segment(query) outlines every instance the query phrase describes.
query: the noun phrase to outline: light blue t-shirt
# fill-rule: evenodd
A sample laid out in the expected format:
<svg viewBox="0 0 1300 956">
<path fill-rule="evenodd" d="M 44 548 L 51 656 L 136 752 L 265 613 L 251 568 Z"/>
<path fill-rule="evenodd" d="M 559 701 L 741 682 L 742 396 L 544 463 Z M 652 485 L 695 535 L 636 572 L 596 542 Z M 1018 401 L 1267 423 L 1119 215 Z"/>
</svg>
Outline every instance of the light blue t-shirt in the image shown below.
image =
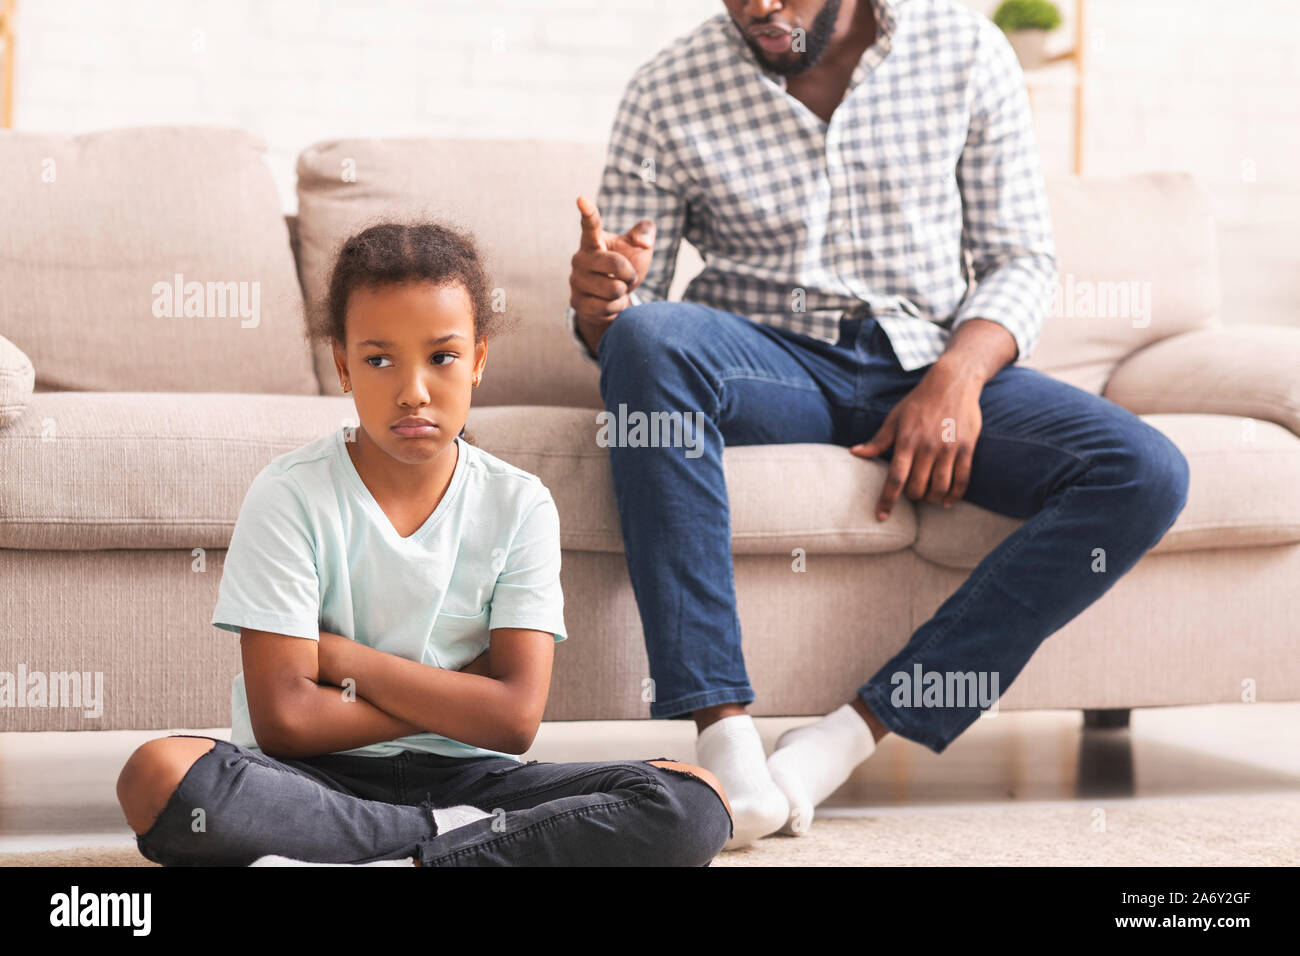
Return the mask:
<svg viewBox="0 0 1300 956">
<path fill-rule="evenodd" d="M 557 642 L 565 639 L 558 512 L 548 489 L 534 476 L 456 438 L 458 458 L 451 481 L 436 509 L 417 531 L 403 539 L 361 479 L 346 449 L 346 426 L 271 461 L 253 481 L 242 504 L 226 556 L 212 625 L 234 633 L 247 628 L 318 640 L 320 630 L 343 635 L 388 653 L 447 669 L 458 670 L 488 647 L 493 628 L 526 628 L 553 633 Z M 421 733 L 339 753 L 384 757 L 407 750 L 462 757 L 516 756 L 480 748 L 433 733 Z M 256 750 L 241 672 L 232 686 L 232 743 Z"/>
</svg>

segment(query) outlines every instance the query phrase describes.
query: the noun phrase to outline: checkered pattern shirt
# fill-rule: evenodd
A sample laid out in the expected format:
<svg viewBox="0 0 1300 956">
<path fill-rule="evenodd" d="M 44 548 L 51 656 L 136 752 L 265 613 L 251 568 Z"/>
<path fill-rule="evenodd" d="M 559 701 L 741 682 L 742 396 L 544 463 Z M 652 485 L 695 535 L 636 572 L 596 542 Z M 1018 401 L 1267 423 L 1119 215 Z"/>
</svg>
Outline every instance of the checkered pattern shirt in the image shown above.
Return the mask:
<svg viewBox="0 0 1300 956">
<path fill-rule="evenodd" d="M 936 361 L 957 325 L 973 317 L 991 320 L 1010 330 L 1022 361 L 1033 351 L 1057 281 L 1054 240 L 1023 75 L 1008 41 L 992 21 L 952 0 L 874 0 L 878 38 L 862 57 L 829 125 L 787 92 L 785 78 L 761 65 L 728 12 L 718 13 L 638 67 L 625 89 L 613 126 L 596 201 L 606 230 L 622 234 L 643 218 L 655 221 L 657 234 L 649 273 L 629 299 L 634 305 L 667 297 L 682 237 L 698 248 L 706 264 L 681 297 L 831 343 L 838 342 L 840 318 L 872 314 L 888 336 L 903 368 L 911 371 Z M 583 355 L 595 361 L 577 331 L 571 306 L 565 323 Z"/>
</svg>

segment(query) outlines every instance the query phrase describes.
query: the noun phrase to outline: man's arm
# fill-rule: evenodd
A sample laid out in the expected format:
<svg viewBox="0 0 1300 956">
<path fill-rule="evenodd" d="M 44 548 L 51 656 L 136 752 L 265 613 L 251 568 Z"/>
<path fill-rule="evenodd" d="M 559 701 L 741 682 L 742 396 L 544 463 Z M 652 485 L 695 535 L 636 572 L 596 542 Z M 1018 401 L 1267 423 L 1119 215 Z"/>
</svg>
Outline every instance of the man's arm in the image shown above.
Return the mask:
<svg viewBox="0 0 1300 956">
<path fill-rule="evenodd" d="M 985 382 L 1008 362 L 1027 359 L 1036 345 L 1056 281 L 1056 258 L 1048 203 L 1023 75 L 1013 51 L 1002 32 L 990 23 L 985 29 L 973 71 L 974 94 L 968 137 L 956 170 L 963 208 L 963 246 L 971 255 L 976 288 L 957 310 L 944 360 L 952 355 L 986 373 Z M 1007 342 L 995 335 L 957 335 L 958 329 L 973 318 L 1002 326 Z"/>
<path fill-rule="evenodd" d="M 933 369 L 941 370 L 950 368 L 975 381 L 982 387 L 1004 366 L 1016 360 L 1018 347 L 1016 339 L 1004 324 L 973 317 L 964 322 L 951 336 L 944 352 L 934 364 Z"/>
<path fill-rule="evenodd" d="M 622 308 L 666 298 L 673 279 L 680 243 L 688 224 L 688 205 L 681 193 L 681 184 L 665 133 L 658 123 L 652 96 L 641 88 L 639 77 L 634 75 L 624 91 L 610 134 L 606 160 L 595 201 L 605 227 L 612 232 L 628 230 L 640 220 L 653 220 L 655 227 L 654 252 L 645 279 L 627 295 Z M 580 317 L 572 302 L 566 312 L 565 325 L 582 355 L 595 362 L 595 346 L 608 323 Z"/>
</svg>

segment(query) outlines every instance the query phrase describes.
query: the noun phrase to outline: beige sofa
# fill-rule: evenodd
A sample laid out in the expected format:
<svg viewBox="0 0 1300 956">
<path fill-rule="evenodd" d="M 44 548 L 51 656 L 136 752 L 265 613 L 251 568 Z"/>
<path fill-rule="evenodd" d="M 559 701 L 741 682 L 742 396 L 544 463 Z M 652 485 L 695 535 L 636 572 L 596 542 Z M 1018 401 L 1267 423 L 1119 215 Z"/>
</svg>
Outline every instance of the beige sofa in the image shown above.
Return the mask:
<svg viewBox="0 0 1300 956">
<path fill-rule="evenodd" d="M 595 193 L 604 149 L 574 143 L 373 140 L 320 143 L 299 157 L 299 215 L 286 221 L 257 138 L 238 130 L 172 126 L 71 136 L 0 133 L 0 332 L 32 360 L 36 391 L 0 435 L 0 670 L 40 682 L 32 674 L 103 674 L 103 695 L 95 706 L 0 706 L 0 730 L 155 729 L 228 725 L 230 681 L 239 668 L 238 640 L 208 625 L 232 526 L 248 483 L 268 461 L 351 419 L 352 409 L 324 355 L 312 355 L 303 337 L 303 310 L 319 302 L 332 248 L 350 230 L 385 215 L 438 215 L 474 230 L 518 328 L 493 342 L 468 427 L 482 448 L 542 477 L 561 510 L 568 641 L 558 647 L 547 720 L 645 717 L 646 655 L 622 549 L 606 451 L 596 444 L 597 370 L 580 358 L 563 327 L 569 259 L 579 238 L 575 196 Z M 1126 406 L 1171 437 L 1191 462 L 1188 506 L 1162 542 L 1095 605 L 1048 640 L 1004 697 L 1000 707 L 1107 709 L 1300 697 L 1295 590 L 1300 571 L 1300 329 L 1254 326 L 1229 303 L 1221 316 L 1212 218 L 1205 193 L 1184 174 L 1151 174 L 1126 178 L 1050 181 L 1064 294 L 1027 364 Z M 740 611 L 757 715 L 818 714 L 841 703 L 895 651 L 1017 522 L 963 502 L 950 511 L 901 499 L 887 524 L 871 518 L 886 468 L 829 445 L 734 447 L 725 452 Z M 673 296 L 700 262 L 684 245 Z M 197 315 L 185 315 L 189 282 L 201 283 Z M 807 573 L 791 573 L 793 549 L 807 552 Z"/>
</svg>

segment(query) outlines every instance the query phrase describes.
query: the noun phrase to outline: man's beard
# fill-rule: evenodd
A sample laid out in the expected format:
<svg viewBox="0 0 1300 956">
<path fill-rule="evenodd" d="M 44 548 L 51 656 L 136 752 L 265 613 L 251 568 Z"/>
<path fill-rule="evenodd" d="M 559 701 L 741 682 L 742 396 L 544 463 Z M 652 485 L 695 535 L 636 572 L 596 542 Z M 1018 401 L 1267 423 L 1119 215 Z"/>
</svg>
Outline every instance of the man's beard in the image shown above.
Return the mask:
<svg viewBox="0 0 1300 956">
<path fill-rule="evenodd" d="M 827 0 L 825 5 L 815 18 L 810 28 L 805 32 L 805 50 L 792 61 L 777 63 L 769 59 L 767 54 L 749 34 L 744 34 L 745 40 L 759 59 L 770 71 L 786 77 L 791 77 L 799 75 L 817 64 L 827 49 L 841 5 L 841 0 Z"/>
</svg>

